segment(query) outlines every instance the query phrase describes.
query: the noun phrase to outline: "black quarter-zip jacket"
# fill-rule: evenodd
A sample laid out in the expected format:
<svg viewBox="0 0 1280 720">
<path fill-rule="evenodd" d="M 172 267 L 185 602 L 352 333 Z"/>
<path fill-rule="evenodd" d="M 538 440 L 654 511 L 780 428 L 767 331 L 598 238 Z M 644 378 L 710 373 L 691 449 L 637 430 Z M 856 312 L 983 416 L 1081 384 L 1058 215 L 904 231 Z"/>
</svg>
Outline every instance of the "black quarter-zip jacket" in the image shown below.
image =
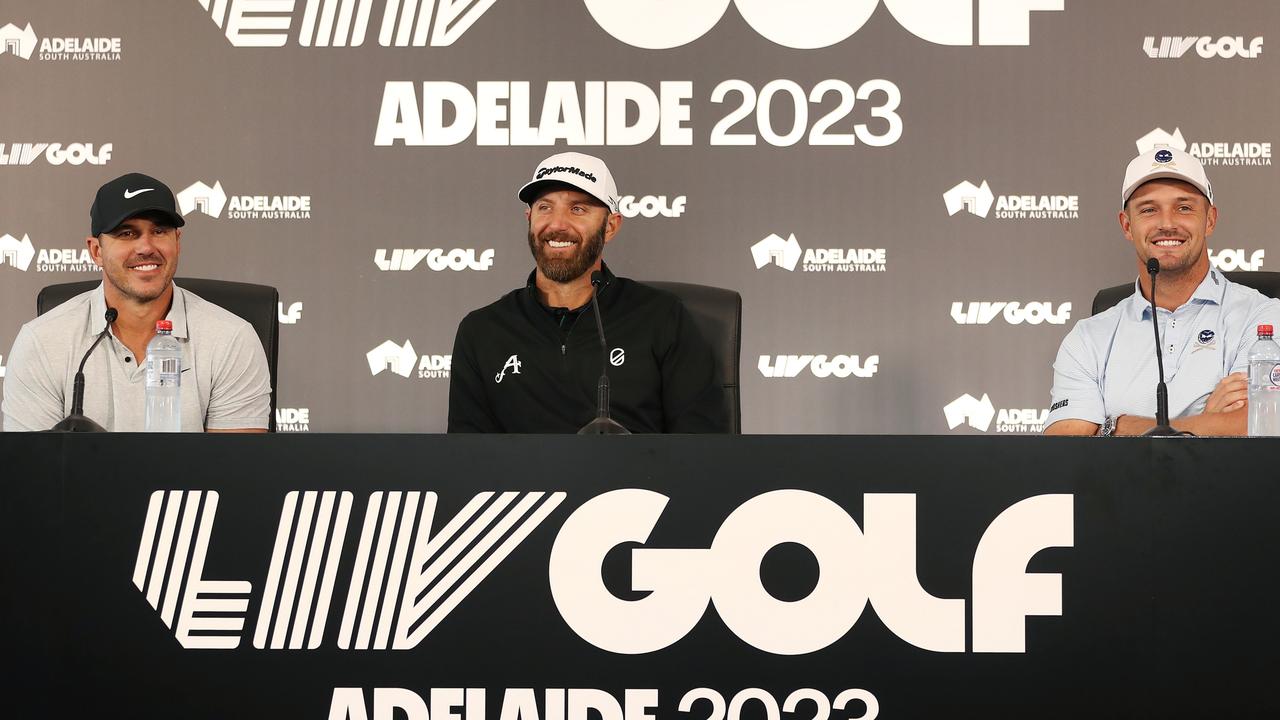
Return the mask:
<svg viewBox="0 0 1280 720">
<path fill-rule="evenodd" d="M 574 433 L 595 417 L 598 379 L 604 361 L 590 304 L 576 310 L 547 308 L 539 299 L 531 274 L 529 284 L 466 316 L 459 325 L 453 351 L 450 378 L 448 432 Z M 597 293 L 610 355 L 611 416 L 633 433 L 674 433 L 727 432 L 728 426 L 721 385 L 709 347 L 681 302 L 674 295 L 613 274 L 602 265 L 606 283 Z"/>
</svg>

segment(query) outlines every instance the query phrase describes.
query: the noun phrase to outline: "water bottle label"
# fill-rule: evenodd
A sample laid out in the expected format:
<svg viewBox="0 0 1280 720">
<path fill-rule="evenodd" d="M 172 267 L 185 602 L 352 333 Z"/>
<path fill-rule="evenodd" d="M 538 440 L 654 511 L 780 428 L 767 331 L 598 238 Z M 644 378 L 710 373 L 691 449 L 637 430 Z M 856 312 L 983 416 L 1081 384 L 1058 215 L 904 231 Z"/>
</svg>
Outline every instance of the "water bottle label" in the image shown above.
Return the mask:
<svg viewBox="0 0 1280 720">
<path fill-rule="evenodd" d="M 1273 386 L 1280 386 L 1280 363 L 1272 366 L 1270 373 L 1270 381 Z"/>
</svg>

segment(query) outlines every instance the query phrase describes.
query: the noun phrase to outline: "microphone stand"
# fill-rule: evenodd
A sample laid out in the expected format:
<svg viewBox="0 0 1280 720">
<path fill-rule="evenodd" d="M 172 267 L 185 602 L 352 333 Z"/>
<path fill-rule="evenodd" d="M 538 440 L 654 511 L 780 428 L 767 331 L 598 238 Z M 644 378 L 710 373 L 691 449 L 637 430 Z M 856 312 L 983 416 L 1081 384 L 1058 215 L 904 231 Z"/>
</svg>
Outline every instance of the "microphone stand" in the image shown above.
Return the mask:
<svg viewBox="0 0 1280 720">
<path fill-rule="evenodd" d="M 1142 434 L 1148 437 L 1165 437 L 1182 435 L 1182 433 L 1171 426 L 1169 422 L 1167 388 L 1163 371 L 1162 350 L 1157 317 L 1157 308 L 1155 300 L 1156 290 L 1156 276 L 1159 271 L 1159 262 L 1156 258 L 1152 258 L 1147 261 L 1147 270 L 1149 274 L 1151 287 L 1151 305 L 1153 330 L 1155 335 L 1156 353 L 1159 377 L 1156 393 L 1157 403 L 1155 426 Z"/>
<path fill-rule="evenodd" d="M 105 314 L 106 324 L 82 359 L 73 381 L 73 394 L 71 411 L 69 415 L 50 429 L 51 432 L 106 432 L 103 427 L 83 414 L 83 407 L 85 387 L 85 379 L 83 371 L 88 359 L 98 344 L 105 338 L 118 314 L 114 308 L 108 308 Z"/>
<path fill-rule="evenodd" d="M 627 429 L 610 417 L 609 381 L 607 375 L 608 353 L 598 301 L 598 288 L 603 282 L 602 272 L 596 271 L 591 275 L 592 293 L 592 303 L 602 354 L 602 373 L 598 382 L 597 405 L 597 416 L 577 432 L 581 435 L 597 434 L 601 435 L 631 434 Z"/>
</svg>

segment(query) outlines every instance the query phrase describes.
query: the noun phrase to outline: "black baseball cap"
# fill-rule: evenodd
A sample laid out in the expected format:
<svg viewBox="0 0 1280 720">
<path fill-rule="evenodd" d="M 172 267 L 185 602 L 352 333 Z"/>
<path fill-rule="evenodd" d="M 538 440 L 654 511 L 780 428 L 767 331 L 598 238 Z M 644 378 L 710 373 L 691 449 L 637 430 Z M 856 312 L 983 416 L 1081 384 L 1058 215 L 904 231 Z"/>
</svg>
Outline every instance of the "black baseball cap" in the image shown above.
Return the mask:
<svg viewBox="0 0 1280 720">
<path fill-rule="evenodd" d="M 129 173 L 110 181 L 99 188 L 90 209 L 91 223 L 91 235 L 96 237 L 103 233 L 113 230 L 126 220 L 146 212 L 155 212 L 165 215 L 175 228 L 184 226 L 186 220 L 178 213 L 174 195 L 168 186 L 152 177 L 138 173 Z"/>
</svg>

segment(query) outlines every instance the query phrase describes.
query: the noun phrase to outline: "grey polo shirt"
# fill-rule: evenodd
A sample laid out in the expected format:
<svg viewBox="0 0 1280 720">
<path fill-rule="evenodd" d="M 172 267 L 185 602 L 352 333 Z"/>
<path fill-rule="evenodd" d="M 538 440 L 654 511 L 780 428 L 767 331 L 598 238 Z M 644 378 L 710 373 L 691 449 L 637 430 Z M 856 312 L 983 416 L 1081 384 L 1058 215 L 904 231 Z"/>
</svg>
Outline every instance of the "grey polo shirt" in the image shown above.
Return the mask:
<svg viewBox="0 0 1280 720">
<path fill-rule="evenodd" d="M 1101 424 L 1107 416 L 1132 415 L 1151 417 L 1155 415 L 1158 371 L 1149 301 L 1142 296 L 1135 281 L 1135 293 L 1108 310 L 1078 322 L 1062 343 L 1055 361 L 1051 407 L 1046 426 L 1063 419 L 1079 419 Z M 1227 280 L 1219 271 L 1211 269 L 1186 303 L 1172 311 L 1158 307 L 1157 320 L 1160 330 L 1171 419 L 1201 414 L 1218 381 L 1230 373 L 1247 370 L 1248 351 L 1255 341 L 1257 324 L 1280 325 L 1280 301 L 1265 296 L 1253 289 Z"/>
<path fill-rule="evenodd" d="M 173 335 L 182 345 L 181 413 L 183 430 L 267 428 L 270 409 L 270 378 L 264 350 L 253 328 L 243 319 L 176 285 L 168 318 L 173 324 Z M 77 296 L 23 326 L 13 344 L 3 388 L 3 426 L 5 431 L 47 430 L 70 413 L 74 378 L 79 362 L 103 328 L 106 303 L 102 284 L 95 289 Z M 100 343 L 86 363 L 84 414 L 110 431 L 143 431 L 145 407 L 145 358 L 138 358 L 111 333 Z"/>
</svg>

